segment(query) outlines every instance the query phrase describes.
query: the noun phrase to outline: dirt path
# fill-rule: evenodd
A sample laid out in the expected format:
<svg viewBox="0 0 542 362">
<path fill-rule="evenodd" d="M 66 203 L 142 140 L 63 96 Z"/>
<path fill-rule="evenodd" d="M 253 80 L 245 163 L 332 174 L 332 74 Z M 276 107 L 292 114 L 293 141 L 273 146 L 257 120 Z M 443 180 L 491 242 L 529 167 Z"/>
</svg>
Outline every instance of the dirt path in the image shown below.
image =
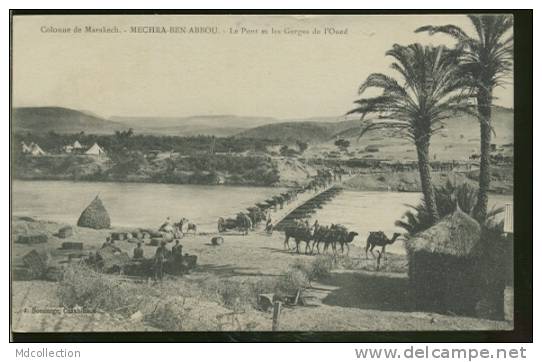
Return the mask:
<svg viewBox="0 0 542 362">
<path fill-rule="evenodd" d="M 284 308 L 281 318 L 281 330 L 337 331 L 342 330 L 456 330 L 475 329 L 480 330 L 511 329 L 513 323 L 409 311 L 407 294 L 406 259 L 402 256 L 390 255 L 381 272 L 375 272 L 374 259 L 366 260 L 360 247 L 352 246 L 350 254 L 351 269 L 334 270 L 329 277 L 312 284 L 305 294 L 308 305 L 304 307 Z M 315 256 L 299 255 L 283 250 L 283 234 L 276 232 L 271 236 L 261 232 L 253 232 L 246 237 L 232 232 L 224 234 L 224 244 L 214 247 L 210 242 L 212 235 L 187 236 L 181 240 L 183 252 L 198 255 L 198 266 L 192 273 L 179 279 L 172 279 L 167 283 L 174 287 L 175 283 L 192 282 L 208 278 L 216 278 L 220 281 L 273 279 L 283 275 L 296 260 L 310 262 Z M 53 331 L 154 330 L 152 326 L 147 325 L 141 321 L 133 321 L 119 315 L 98 313 L 89 315 L 38 313 L 31 313 L 32 308 L 56 308 L 59 304 L 55 283 L 42 281 L 13 281 L 13 322 L 16 329 L 27 331 Z M 66 258 L 57 250 L 63 240 L 53 236 L 60 225 L 52 223 L 41 223 L 37 225 L 19 220 L 14 220 L 14 231 L 31 227 L 44 229 L 50 236 L 49 242 L 38 246 L 41 250 L 47 250 L 57 259 Z M 86 251 L 95 250 L 101 246 L 108 232 L 75 228 L 75 234 L 68 241 L 84 241 Z M 271 313 L 252 310 L 242 314 L 243 329 L 269 330 L 271 326 Z M 20 263 L 20 257 L 34 247 L 13 243 L 14 264 Z M 135 245 L 124 241 L 117 245 L 131 254 Z M 154 254 L 155 247 L 145 246 L 145 254 L 148 258 Z M 508 303 L 511 309 L 512 291 L 507 290 Z M 198 306 L 196 302 L 193 307 L 196 314 Z M 203 314 L 209 312 L 201 307 Z"/>
</svg>

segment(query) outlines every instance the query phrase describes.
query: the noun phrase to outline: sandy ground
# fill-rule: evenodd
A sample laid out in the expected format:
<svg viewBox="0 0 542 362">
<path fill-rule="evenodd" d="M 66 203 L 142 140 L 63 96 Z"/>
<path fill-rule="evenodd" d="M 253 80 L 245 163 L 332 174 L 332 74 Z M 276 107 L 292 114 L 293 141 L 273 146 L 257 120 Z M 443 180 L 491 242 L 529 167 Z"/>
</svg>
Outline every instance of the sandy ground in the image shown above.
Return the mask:
<svg viewBox="0 0 542 362">
<path fill-rule="evenodd" d="M 510 318 L 512 311 L 513 290 L 509 288 L 506 292 L 507 321 L 494 321 L 415 311 L 409 310 L 407 292 L 406 258 L 391 253 L 379 272 L 375 271 L 375 262 L 371 257 L 367 260 L 358 246 L 353 246 L 350 251 L 351 263 L 350 267 L 334 270 L 329 277 L 312 284 L 305 294 L 308 305 L 283 309 L 280 322 L 280 330 L 327 331 L 434 330 L 501 330 L 514 328 Z M 164 285 L 150 285 L 149 288 L 179 288 L 206 278 L 215 278 L 219 281 L 276 278 L 282 275 L 297 259 L 309 262 L 314 256 L 297 254 L 283 250 L 283 233 L 275 232 L 273 236 L 257 231 L 245 236 L 234 233 L 224 233 L 224 245 L 214 246 L 210 243 L 211 235 L 185 236 L 181 241 L 183 252 L 198 255 L 198 267 L 188 275 L 181 277 L 169 277 Z M 113 313 L 55 314 L 34 309 L 59 307 L 56 282 L 14 280 L 12 284 L 12 328 L 17 331 L 103 331 L 158 330 L 141 320 Z M 12 261 L 15 266 L 21 264 L 21 257 L 32 249 L 49 252 L 54 263 L 62 263 L 68 257 L 58 249 L 63 241 L 83 241 L 87 252 L 100 247 L 110 231 L 105 230 L 99 231 L 75 227 L 75 235 L 66 239 L 59 239 L 53 235 L 61 225 L 47 222 L 29 222 L 17 218 L 12 221 L 14 235 L 32 230 L 43 230 L 50 236 L 48 243 L 30 246 L 13 243 Z M 212 309 L 216 319 L 231 316 L 232 320 L 224 329 L 259 330 L 271 330 L 271 313 L 253 309 L 236 314 L 226 308 L 211 301 L 189 298 L 191 313 L 205 319 Z M 194 329 L 221 329 L 218 323 L 212 324 L 202 322 L 201 327 L 195 324 Z M 116 244 L 131 254 L 135 244 L 123 241 Z M 155 247 L 145 246 L 145 255 L 149 257 L 154 254 Z"/>
</svg>

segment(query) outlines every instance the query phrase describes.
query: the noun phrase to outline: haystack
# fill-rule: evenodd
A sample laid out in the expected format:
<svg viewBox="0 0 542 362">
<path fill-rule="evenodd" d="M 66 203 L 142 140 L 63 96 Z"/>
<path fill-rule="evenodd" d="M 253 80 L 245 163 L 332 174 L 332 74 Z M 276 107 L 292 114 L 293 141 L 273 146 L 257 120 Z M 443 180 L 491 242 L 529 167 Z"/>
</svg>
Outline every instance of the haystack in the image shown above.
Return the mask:
<svg viewBox="0 0 542 362">
<path fill-rule="evenodd" d="M 486 243 L 482 242 L 482 231 L 478 223 L 464 212 L 457 208 L 455 212 L 444 218 L 437 224 L 407 241 L 406 246 L 409 258 L 409 273 L 410 287 L 414 304 L 417 309 L 430 310 L 442 313 L 450 313 L 475 316 L 479 314 L 477 310 L 488 294 L 496 295 L 488 292 L 488 276 L 484 269 L 487 257 Z M 492 300 L 494 306 L 502 305 L 503 300 Z"/>
<path fill-rule="evenodd" d="M 102 202 L 98 196 L 97 196 L 82 213 L 78 220 L 77 225 L 81 227 L 86 227 L 96 229 L 101 229 L 110 228 L 111 224 L 109 215 Z"/>
<path fill-rule="evenodd" d="M 424 252 L 434 254 L 440 254 L 461 257 L 466 257 L 477 251 L 477 247 L 480 241 L 481 233 L 481 228 L 477 222 L 458 207 L 455 212 L 445 217 L 438 223 L 432 227 L 420 233 L 415 237 L 408 240 L 405 245 L 409 253 L 416 252 Z"/>
</svg>

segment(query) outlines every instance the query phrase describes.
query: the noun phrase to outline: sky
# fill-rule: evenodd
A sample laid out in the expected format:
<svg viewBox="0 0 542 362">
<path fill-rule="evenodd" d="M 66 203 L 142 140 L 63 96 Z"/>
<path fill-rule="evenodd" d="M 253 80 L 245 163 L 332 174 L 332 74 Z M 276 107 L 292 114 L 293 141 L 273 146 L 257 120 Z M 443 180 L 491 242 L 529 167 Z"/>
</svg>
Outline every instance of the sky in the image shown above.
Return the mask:
<svg viewBox="0 0 542 362">
<path fill-rule="evenodd" d="M 87 111 L 102 116 L 180 117 L 196 115 L 223 115 L 256 116 L 292 119 L 342 115 L 353 107 L 358 87 L 369 74 L 375 72 L 397 75 L 390 67 L 391 59 L 384 54 L 395 43 L 406 45 L 412 43 L 453 45 L 452 40 L 442 35 L 415 34 L 413 30 L 424 25 L 456 24 L 472 34 L 472 28 L 467 18 L 461 15 L 444 15 L 282 16 L 196 16 L 192 15 L 120 16 L 66 16 L 15 16 L 13 20 L 13 67 L 12 94 L 13 106 L 58 106 Z M 510 84 L 495 91 L 496 104 L 513 107 L 513 86 L 510 78 Z M 87 26 L 96 28 L 116 26 L 118 33 L 85 32 Z M 188 33 L 199 27 L 206 27 L 212 34 Z M 154 26 L 167 32 L 144 33 Z M 82 29 L 82 33 L 74 33 L 77 27 Z M 59 30 L 70 29 L 69 33 Z"/>
</svg>

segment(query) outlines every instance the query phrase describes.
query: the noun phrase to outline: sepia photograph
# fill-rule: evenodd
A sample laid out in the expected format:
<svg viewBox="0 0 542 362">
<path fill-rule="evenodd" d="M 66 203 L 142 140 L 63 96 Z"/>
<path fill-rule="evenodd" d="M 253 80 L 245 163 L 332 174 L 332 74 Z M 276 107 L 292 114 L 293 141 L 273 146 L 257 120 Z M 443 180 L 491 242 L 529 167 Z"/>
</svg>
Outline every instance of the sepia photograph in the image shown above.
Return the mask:
<svg viewBox="0 0 542 362">
<path fill-rule="evenodd" d="M 15 333 L 146 332 L 360 332 L 513 331 L 515 326 L 514 232 L 514 178 L 515 140 L 514 133 L 514 13 L 380 14 L 27 14 L 14 12 L 11 17 L 11 99 L 10 130 L 11 174 L 10 289 L 11 331 Z"/>
</svg>

